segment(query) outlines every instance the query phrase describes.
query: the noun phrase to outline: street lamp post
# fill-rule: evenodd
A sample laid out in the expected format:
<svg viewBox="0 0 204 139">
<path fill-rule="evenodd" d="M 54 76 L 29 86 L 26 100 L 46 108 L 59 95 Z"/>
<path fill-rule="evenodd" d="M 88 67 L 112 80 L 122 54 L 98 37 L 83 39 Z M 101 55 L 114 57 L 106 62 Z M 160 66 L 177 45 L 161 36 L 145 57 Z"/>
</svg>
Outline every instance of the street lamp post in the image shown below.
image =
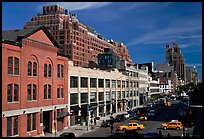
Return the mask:
<svg viewBox="0 0 204 139">
<path fill-rule="evenodd" d="M 90 122 L 89 117 L 89 106 L 87 102 L 87 131 L 89 131 L 89 120 Z"/>
</svg>

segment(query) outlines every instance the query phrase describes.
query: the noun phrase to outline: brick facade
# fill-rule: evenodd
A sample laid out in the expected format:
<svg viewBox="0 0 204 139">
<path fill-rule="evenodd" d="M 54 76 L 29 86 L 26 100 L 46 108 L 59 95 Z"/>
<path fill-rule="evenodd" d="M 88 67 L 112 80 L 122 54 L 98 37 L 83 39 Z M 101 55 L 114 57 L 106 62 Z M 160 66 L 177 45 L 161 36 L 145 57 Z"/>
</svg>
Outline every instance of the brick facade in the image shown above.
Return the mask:
<svg viewBox="0 0 204 139">
<path fill-rule="evenodd" d="M 68 112 L 67 103 L 68 105 L 68 94 L 67 96 L 68 88 L 68 80 L 66 75 L 68 74 L 68 60 L 66 57 L 58 56 L 57 53 L 57 48 L 50 40 L 47 36 L 43 29 L 39 29 L 32 34 L 22 39 L 22 46 L 17 46 L 13 44 L 3 41 L 2 48 L 2 93 L 2 113 L 2 132 L 2 136 L 20 136 L 25 137 L 38 135 L 43 134 L 43 123 L 44 122 L 40 123 L 40 115 L 46 112 L 50 113 L 49 132 L 53 132 L 55 130 L 54 123 L 55 121 L 57 123 L 57 118 L 54 118 L 54 110 L 56 113 L 58 109 L 63 109 L 64 112 Z M 15 60 L 13 60 L 12 70 L 14 70 L 17 65 L 19 73 L 16 75 L 8 73 L 8 57 L 18 58 L 19 64 L 15 65 Z M 48 84 L 51 85 L 51 99 L 44 99 L 44 85 Z M 51 77 L 44 77 L 44 64 L 51 64 Z M 63 65 L 63 70 L 64 74 L 63 78 L 57 78 L 57 65 L 59 64 Z M 59 85 L 63 87 L 63 98 L 57 98 L 57 88 Z M 31 131 L 27 131 L 28 115 L 31 113 Z M 28 64 L 29 60 L 32 63 L 31 76 L 28 75 Z M 68 118 L 64 116 L 63 121 L 63 128 L 68 126 Z M 11 129 L 8 130 L 7 123 L 10 116 L 12 120 Z M 9 98 L 9 84 L 12 88 L 11 102 L 8 102 Z M 17 124 L 18 129 L 14 129 L 14 119 L 17 115 Z M 37 73 L 34 77 L 34 63 L 38 64 L 37 65 Z M 18 96 L 15 95 L 15 85 L 19 86 L 18 87 L 17 92 Z M 30 91 L 28 91 L 29 84 L 32 87 Z M 36 127 L 32 124 L 35 120 Z M 11 135 L 6 134 L 11 131 Z M 30 92 L 31 92 L 30 96 L 28 92 Z M 13 132 L 16 130 L 16 133 Z M 34 86 L 36 86 L 34 90 Z"/>
</svg>

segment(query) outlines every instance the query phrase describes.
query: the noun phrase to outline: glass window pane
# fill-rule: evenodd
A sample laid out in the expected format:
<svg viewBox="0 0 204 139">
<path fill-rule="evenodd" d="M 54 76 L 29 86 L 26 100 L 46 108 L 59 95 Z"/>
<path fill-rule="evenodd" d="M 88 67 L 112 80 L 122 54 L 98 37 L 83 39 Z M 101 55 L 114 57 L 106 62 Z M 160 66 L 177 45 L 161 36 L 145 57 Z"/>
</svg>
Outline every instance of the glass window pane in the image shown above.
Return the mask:
<svg viewBox="0 0 204 139">
<path fill-rule="evenodd" d="M 88 78 L 82 77 L 81 78 L 81 88 L 87 88 L 88 86 Z"/>
<path fill-rule="evenodd" d="M 32 72 L 32 64 L 29 60 L 28 65 L 28 76 L 31 76 L 32 75 L 31 70 Z"/>
<path fill-rule="evenodd" d="M 33 76 L 37 76 L 37 64 L 38 63 L 34 62 L 33 67 Z"/>
<path fill-rule="evenodd" d="M 64 90 L 65 89 L 61 88 L 61 98 L 64 98 Z"/>
<path fill-rule="evenodd" d="M 19 75 L 19 58 L 16 58 L 15 56 L 14 63 L 14 73 L 15 75 Z"/>
<path fill-rule="evenodd" d="M 9 84 L 7 87 L 7 100 L 8 102 L 12 102 L 12 84 Z"/>
<path fill-rule="evenodd" d="M 65 66 L 61 65 L 61 78 L 64 78 L 64 67 Z"/>
<path fill-rule="evenodd" d="M 47 77 L 47 64 L 44 64 L 44 77 Z"/>
<path fill-rule="evenodd" d="M 18 133 L 18 116 L 15 116 L 14 119 L 14 135 L 17 135 Z"/>
<path fill-rule="evenodd" d="M 13 57 L 8 57 L 8 74 L 13 74 Z"/>
<path fill-rule="evenodd" d="M 12 136 L 12 117 L 8 117 L 7 120 L 7 136 Z"/>
<path fill-rule="evenodd" d="M 36 91 L 36 86 L 37 85 L 33 84 L 33 100 L 36 100 L 36 93 L 37 89 Z"/>
<path fill-rule="evenodd" d="M 78 86 L 78 77 L 71 76 L 70 79 L 70 88 L 77 88 Z"/>
<path fill-rule="evenodd" d="M 14 101 L 18 101 L 19 88 L 19 86 L 20 85 L 16 84 L 14 86 Z"/>
<path fill-rule="evenodd" d="M 57 88 L 57 98 L 60 98 L 60 88 Z"/>
<path fill-rule="evenodd" d="M 48 69 L 48 77 L 51 77 L 51 64 L 49 64 Z"/>
<path fill-rule="evenodd" d="M 60 78 L 60 64 L 58 64 L 57 67 L 57 77 Z"/>
<path fill-rule="evenodd" d="M 44 85 L 44 99 L 47 99 L 47 85 Z"/>
<path fill-rule="evenodd" d="M 27 117 L 27 131 L 31 131 L 31 114 L 28 114 Z"/>
<path fill-rule="evenodd" d="M 74 104 L 78 104 L 78 93 L 73 93 L 75 94 L 70 94 L 70 105 Z"/>
<path fill-rule="evenodd" d="M 51 99 L 51 85 L 48 85 L 48 98 Z"/>
<path fill-rule="evenodd" d="M 33 118 L 32 116 L 32 130 L 36 130 L 36 113 L 32 114 Z"/>
<path fill-rule="evenodd" d="M 31 85 L 30 83 L 27 87 L 27 91 L 28 95 L 27 98 L 29 100 L 31 100 Z"/>
</svg>

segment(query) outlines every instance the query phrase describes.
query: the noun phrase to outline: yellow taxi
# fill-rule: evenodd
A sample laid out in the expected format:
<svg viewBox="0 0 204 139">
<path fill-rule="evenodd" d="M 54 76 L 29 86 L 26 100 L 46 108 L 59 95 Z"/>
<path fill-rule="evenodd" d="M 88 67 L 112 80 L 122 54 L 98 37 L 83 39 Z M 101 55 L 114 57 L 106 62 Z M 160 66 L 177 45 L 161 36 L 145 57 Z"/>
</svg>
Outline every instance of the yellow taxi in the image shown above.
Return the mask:
<svg viewBox="0 0 204 139">
<path fill-rule="evenodd" d="M 135 122 L 130 122 L 132 123 L 128 123 L 127 125 L 118 126 L 117 130 L 121 131 L 125 131 L 128 130 L 126 131 L 131 130 L 140 130 L 145 128 L 143 124 L 139 124 Z"/>
<path fill-rule="evenodd" d="M 165 129 L 163 130 L 170 129 L 174 129 L 179 130 L 183 128 L 182 123 L 177 120 L 173 120 L 168 123 L 166 123 L 162 124 L 160 128 Z"/>
</svg>

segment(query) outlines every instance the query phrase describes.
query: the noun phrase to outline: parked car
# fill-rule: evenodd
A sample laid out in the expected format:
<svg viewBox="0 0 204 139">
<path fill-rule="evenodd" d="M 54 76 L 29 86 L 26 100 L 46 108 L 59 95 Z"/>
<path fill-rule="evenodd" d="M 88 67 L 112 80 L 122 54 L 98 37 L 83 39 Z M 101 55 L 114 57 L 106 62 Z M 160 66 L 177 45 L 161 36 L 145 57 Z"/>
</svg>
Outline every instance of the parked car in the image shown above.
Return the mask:
<svg viewBox="0 0 204 139">
<path fill-rule="evenodd" d="M 110 127 L 110 125 L 114 123 L 114 120 L 108 119 L 109 120 L 105 120 L 104 123 L 101 124 L 101 127 Z"/>
<path fill-rule="evenodd" d="M 164 130 L 169 129 L 174 129 L 179 130 L 183 128 L 182 123 L 177 120 L 173 120 L 168 123 L 166 123 L 162 124 L 160 128 L 163 128 Z"/>
<path fill-rule="evenodd" d="M 117 130 L 119 131 L 124 130 L 122 131 L 131 130 L 140 130 L 145 128 L 143 124 L 139 124 L 135 122 L 131 122 L 133 123 L 129 123 L 125 125 L 119 126 L 118 126 Z"/>
<path fill-rule="evenodd" d="M 126 130 L 124 134 L 123 133 L 123 137 L 139 137 L 139 133 L 135 130 Z"/>
<path fill-rule="evenodd" d="M 121 114 L 117 114 L 119 115 L 116 115 L 114 120 L 115 122 L 119 122 L 123 121 L 127 119 L 125 116 L 126 115 Z"/>
<path fill-rule="evenodd" d="M 72 132 L 65 132 L 61 134 L 60 133 L 59 137 L 66 137 L 70 139 L 74 139 L 75 138 L 75 134 Z"/>
<path fill-rule="evenodd" d="M 135 115 L 136 114 L 132 111 L 128 111 L 127 113 L 129 114 L 129 117 L 134 117 Z"/>
<path fill-rule="evenodd" d="M 159 137 L 159 134 L 157 132 L 149 131 L 143 136 L 146 137 Z"/>
</svg>

